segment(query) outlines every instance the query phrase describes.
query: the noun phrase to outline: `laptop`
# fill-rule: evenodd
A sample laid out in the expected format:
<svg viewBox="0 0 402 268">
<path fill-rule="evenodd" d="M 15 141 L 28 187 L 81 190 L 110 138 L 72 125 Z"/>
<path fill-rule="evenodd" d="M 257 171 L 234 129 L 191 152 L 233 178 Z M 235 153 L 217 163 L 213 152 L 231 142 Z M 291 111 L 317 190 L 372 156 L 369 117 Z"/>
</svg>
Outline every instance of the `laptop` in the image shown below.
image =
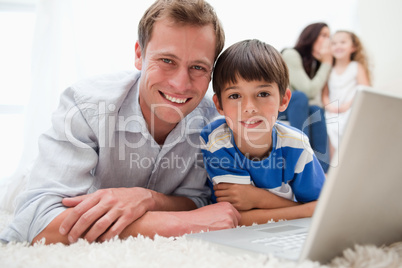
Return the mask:
<svg viewBox="0 0 402 268">
<path fill-rule="evenodd" d="M 402 240 L 402 97 L 385 94 L 368 89 L 357 91 L 352 109 L 338 153 L 334 156 L 337 166 L 331 167 L 326 181 L 320 195 L 313 217 L 223 230 L 192 234 L 186 235 L 187 239 L 198 239 L 208 241 L 229 252 L 236 254 L 241 253 L 272 254 L 276 257 L 299 261 L 307 259 L 325 264 L 348 248 L 353 248 L 355 244 L 365 245 L 370 244 L 379 246 L 386 245 Z"/>
</svg>

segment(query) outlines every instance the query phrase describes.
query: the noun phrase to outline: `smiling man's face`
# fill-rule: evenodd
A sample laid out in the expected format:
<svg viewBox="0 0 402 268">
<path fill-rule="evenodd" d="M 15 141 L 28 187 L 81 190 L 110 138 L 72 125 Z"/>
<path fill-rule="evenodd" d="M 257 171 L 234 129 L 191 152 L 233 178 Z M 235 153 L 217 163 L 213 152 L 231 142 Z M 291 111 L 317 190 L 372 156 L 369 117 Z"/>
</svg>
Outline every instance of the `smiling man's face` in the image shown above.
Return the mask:
<svg viewBox="0 0 402 268">
<path fill-rule="evenodd" d="M 176 124 L 197 107 L 206 93 L 210 81 L 214 62 L 215 50 L 215 34 L 212 25 L 202 26 L 178 25 L 165 18 L 156 22 L 153 31 L 152 36 L 145 50 L 145 55 L 141 55 L 141 48 L 136 43 L 136 59 L 135 64 L 137 69 L 141 70 L 140 87 L 139 92 L 141 109 L 149 128 L 155 126 L 157 128 L 164 129 L 164 132 L 172 130 Z M 150 133 L 158 132 L 158 129 L 154 130 Z"/>
</svg>

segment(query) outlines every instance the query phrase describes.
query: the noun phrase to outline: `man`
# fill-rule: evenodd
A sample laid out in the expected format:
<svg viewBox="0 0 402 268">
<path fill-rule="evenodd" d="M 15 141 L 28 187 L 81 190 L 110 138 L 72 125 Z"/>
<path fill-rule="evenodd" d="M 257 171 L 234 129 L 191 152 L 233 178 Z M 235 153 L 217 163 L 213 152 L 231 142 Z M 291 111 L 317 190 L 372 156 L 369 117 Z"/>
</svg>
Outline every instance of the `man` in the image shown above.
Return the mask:
<svg viewBox="0 0 402 268">
<path fill-rule="evenodd" d="M 60 106 L 53 116 L 53 127 L 39 140 L 40 154 L 31 173 L 27 190 L 19 196 L 15 218 L 11 225 L 1 234 L 1 241 L 29 241 L 34 243 L 46 237 L 46 243 L 62 242 L 66 244 L 75 242 L 80 236 L 90 242 L 108 240 L 117 235 L 123 238 L 136 234 L 173 236 L 191 232 L 236 227 L 240 216 L 229 203 L 201 207 L 208 203 L 209 191 L 205 185 L 206 171 L 198 165 L 202 160 L 199 147 L 199 133 L 204 125 L 213 119 L 216 113 L 213 103 L 203 98 L 208 87 L 214 63 L 224 44 L 224 33 L 212 7 L 203 1 L 173 1 L 161 0 L 155 2 L 145 13 L 139 24 L 138 34 L 139 38 L 135 46 L 135 66 L 141 73 L 126 73 L 104 76 L 75 84 L 63 93 Z"/>
</svg>

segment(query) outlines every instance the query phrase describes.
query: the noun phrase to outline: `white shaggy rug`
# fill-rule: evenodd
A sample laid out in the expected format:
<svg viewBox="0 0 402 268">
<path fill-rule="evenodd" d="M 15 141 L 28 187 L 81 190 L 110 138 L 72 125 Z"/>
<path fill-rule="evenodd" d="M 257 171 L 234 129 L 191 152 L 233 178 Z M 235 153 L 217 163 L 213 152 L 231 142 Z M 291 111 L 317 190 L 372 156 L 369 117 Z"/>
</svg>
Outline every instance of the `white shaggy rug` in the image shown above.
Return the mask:
<svg viewBox="0 0 402 268">
<path fill-rule="evenodd" d="M 235 256 L 218 250 L 205 242 L 197 241 L 188 241 L 183 237 L 171 238 L 157 237 L 153 240 L 140 236 L 123 240 L 116 239 L 102 244 L 98 243 L 90 244 L 82 240 L 70 246 L 59 244 L 47 246 L 42 244 L 31 246 L 26 243 L 18 243 L 0 244 L 0 267 L 38 267 L 43 268 L 52 267 L 72 267 L 76 268 L 99 267 L 112 267 L 116 268 L 123 267 L 209 267 L 250 267 L 255 268 L 262 267 L 283 268 L 301 267 L 305 268 L 316 267 L 360 267 L 364 268 L 371 267 L 402 267 L 402 242 L 396 243 L 388 247 L 356 246 L 352 249 L 345 250 L 344 256 L 336 258 L 326 265 L 321 265 L 317 262 L 305 261 L 301 263 L 280 260 L 271 256 L 260 255 L 254 256 L 245 254 Z M 4 210 L 0 210 L 0 232 L 11 219 L 11 214 Z"/>
</svg>

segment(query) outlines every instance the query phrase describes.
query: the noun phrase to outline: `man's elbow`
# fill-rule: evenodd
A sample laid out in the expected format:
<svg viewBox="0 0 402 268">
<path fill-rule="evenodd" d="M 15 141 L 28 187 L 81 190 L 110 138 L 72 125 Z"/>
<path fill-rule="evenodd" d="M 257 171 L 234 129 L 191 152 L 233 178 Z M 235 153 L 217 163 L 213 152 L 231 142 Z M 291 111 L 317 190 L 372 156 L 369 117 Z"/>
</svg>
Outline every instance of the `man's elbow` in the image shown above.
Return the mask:
<svg viewBox="0 0 402 268">
<path fill-rule="evenodd" d="M 36 243 L 41 242 L 44 238 L 44 244 L 48 245 L 51 244 L 62 243 L 67 245 L 71 243 L 69 243 L 67 235 L 61 235 L 59 231 L 59 230 L 61 223 L 68 213 L 68 209 L 56 217 L 53 221 L 49 223 L 49 225 L 45 227 L 45 229 L 38 234 L 32 241 L 32 245 Z"/>
</svg>

